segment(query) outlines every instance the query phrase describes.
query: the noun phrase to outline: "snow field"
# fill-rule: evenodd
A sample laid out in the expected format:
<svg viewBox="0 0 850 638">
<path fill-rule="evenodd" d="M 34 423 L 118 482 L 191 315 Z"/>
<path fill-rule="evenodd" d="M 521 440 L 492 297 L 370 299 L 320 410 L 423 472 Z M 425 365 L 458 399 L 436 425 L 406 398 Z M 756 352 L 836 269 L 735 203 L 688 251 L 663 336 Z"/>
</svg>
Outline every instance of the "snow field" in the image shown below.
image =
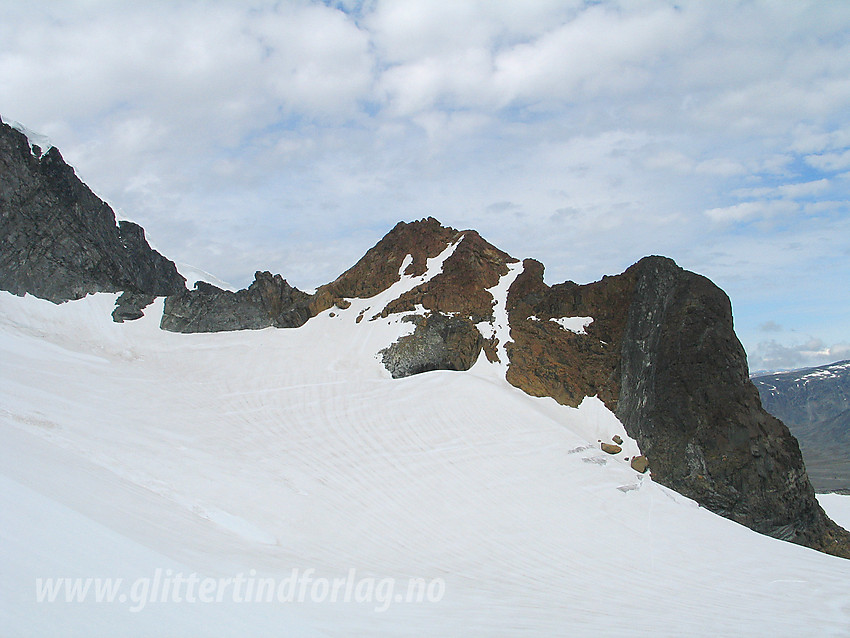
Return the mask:
<svg viewBox="0 0 850 638">
<path fill-rule="evenodd" d="M 411 328 L 398 317 L 367 320 L 382 309 L 381 300 L 354 300 L 349 310 L 330 309 L 298 329 L 183 335 L 158 331 L 161 300 L 140 321 L 113 325 L 109 314 L 116 295 L 100 295 L 62 305 L 1 293 L 0 298 L 0 479 L 3 504 L 0 623 L 15 635 L 147 635 L 153 629 L 173 635 L 465 635 L 469 636 L 562 635 L 846 635 L 850 626 L 850 562 L 765 537 L 713 515 L 599 450 L 596 439 L 626 433 L 598 400 L 588 398 L 577 411 L 524 394 L 505 383 L 501 367 L 480 360 L 469 373 L 435 372 L 393 381 L 374 354 Z M 137 614 L 120 605 L 34 602 L 34 579 L 55 576 L 149 576 L 158 568 L 220 577 L 251 571 L 282 580 L 295 568 L 331 578 L 355 571 L 378 578 L 444 580 L 446 593 L 439 602 L 399 603 L 377 613 L 373 604 L 290 603 L 152 604 Z M 359 325 L 353 319 L 369 307 Z"/>
</svg>

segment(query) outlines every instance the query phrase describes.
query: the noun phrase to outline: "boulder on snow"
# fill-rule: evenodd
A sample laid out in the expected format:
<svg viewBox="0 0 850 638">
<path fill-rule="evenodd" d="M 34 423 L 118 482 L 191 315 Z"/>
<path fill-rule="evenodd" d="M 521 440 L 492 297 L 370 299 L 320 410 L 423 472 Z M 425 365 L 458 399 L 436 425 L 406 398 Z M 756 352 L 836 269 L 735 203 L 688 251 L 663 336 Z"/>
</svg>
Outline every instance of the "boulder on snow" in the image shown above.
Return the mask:
<svg viewBox="0 0 850 638">
<path fill-rule="evenodd" d="M 483 337 L 470 319 L 433 312 L 425 316 L 407 315 L 403 320 L 413 322 L 416 326 L 413 334 L 402 337 L 396 342 L 381 351 L 383 364 L 395 379 L 433 370 L 468 370 L 478 358 L 483 346 Z"/>
<path fill-rule="evenodd" d="M 646 457 L 642 455 L 632 457 L 631 463 L 631 467 L 636 471 L 640 473 L 645 473 L 648 468 L 648 461 Z"/>
</svg>

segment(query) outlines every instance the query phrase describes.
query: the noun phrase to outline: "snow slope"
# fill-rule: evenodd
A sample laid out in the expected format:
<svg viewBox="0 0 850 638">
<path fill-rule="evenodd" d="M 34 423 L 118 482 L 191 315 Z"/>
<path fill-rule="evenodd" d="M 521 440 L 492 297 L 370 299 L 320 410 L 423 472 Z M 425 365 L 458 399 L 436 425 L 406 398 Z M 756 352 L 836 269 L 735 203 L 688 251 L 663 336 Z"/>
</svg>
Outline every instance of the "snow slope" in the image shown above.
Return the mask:
<svg viewBox="0 0 850 638">
<path fill-rule="evenodd" d="M 182 335 L 158 331 L 161 300 L 139 321 L 114 325 L 109 316 L 116 295 L 98 295 L 62 305 L 0 293 L 0 626 L 4 635 L 337 636 L 773 635 L 847 635 L 850 630 L 850 562 L 762 536 L 712 514 L 600 451 L 596 439 L 621 427 L 600 402 L 588 399 L 578 411 L 526 395 L 506 384 L 497 366 L 481 361 L 468 373 L 434 372 L 393 381 L 374 354 L 411 327 L 395 317 L 370 321 L 366 302 L 326 312 L 299 329 Z M 135 612 L 127 589 L 125 602 L 36 602 L 36 578 L 111 577 L 131 582 L 168 572 L 220 579 L 252 574 L 279 582 L 311 568 L 314 578 L 338 579 L 354 571 L 361 578 L 406 583 L 410 577 L 445 585 L 434 601 L 266 602 L 151 602 Z"/>
<path fill-rule="evenodd" d="M 846 529 L 850 529 L 850 495 L 831 493 L 826 494 L 817 494 L 818 501 L 823 508 L 834 521 Z"/>
</svg>

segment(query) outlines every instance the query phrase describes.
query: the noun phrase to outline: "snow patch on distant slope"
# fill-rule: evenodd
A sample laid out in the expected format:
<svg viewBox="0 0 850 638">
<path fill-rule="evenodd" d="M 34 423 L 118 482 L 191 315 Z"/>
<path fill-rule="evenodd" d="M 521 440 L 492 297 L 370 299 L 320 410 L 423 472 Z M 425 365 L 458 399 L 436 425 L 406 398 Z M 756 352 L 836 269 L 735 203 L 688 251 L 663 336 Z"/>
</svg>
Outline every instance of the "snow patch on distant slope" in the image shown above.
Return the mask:
<svg viewBox="0 0 850 638">
<path fill-rule="evenodd" d="M 803 382 L 804 386 L 814 379 L 822 380 L 824 379 L 839 378 L 843 375 L 837 373 L 843 373 L 850 368 L 850 362 L 843 362 L 834 364 L 814 370 L 796 379 L 795 382 Z"/>
</svg>

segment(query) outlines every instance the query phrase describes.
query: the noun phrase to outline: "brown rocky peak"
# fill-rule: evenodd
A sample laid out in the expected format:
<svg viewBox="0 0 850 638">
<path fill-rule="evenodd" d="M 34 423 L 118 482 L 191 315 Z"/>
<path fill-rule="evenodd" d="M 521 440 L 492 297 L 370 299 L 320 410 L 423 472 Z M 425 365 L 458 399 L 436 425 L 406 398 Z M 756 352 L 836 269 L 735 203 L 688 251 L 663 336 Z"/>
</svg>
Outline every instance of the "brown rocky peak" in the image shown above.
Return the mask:
<svg viewBox="0 0 850 638">
<path fill-rule="evenodd" d="M 461 234 L 455 229 L 442 226 L 438 220 L 429 217 L 415 222 L 400 222 L 374 246 L 366 252 L 361 259 L 332 282 L 322 286 L 317 291 L 312 310 L 314 315 L 332 306 L 336 300 L 343 298 L 369 298 L 385 290 L 400 279 L 399 271 L 406 257 L 410 254 L 412 261 L 404 271 L 405 275 L 415 276 L 424 274 L 427 267 L 427 260 L 438 255 Z"/>
<path fill-rule="evenodd" d="M 514 258 L 490 244 L 475 231 L 467 230 L 457 234 L 461 238 L 454 251 L 443 264 L 441 273 L 389 303 L 383 314 L 412 311 L 420 303 L 425 309 L 446 314 L 450 313 L 471 319 L 474 323 L 492 320 L 493 296 L 486 290 L 499 283 L 499 278 L 508 273 L 507 264 L 517 262 Z"/>
<path fill-rule="evenodd" d="M 411 255 L 413 259 L 411 264 L 406 268 L 404 274 L 414 276 L 425 274 L 427 259 L 437 256 L 450 244 L 457 239 L 459 231 L 449 227 L 443 227 L 433 216 L 425 219 L 412 222 L 400 222 L 373 247 L 367 251 L 357 263 L 342 274 L 334 281 L 322 287 L 332 289 L 336 296 L 366 298 L 371 297 L 386 289 L 399 280 L 399 271 L 406 256 Z"/>
<path fill-rule="evenodd" d="M 579 285 L 570 281 L 548 287 L 543 280 L 544 266 L 536 260 L 525 259 L 523 270 L 511 286 L 507 301 L 512 341 L 506 346 L 511 362 L 506 376 L 510 383 L 535 396 L 550 396 L 563 404 L 575 407 L 587 396 L 598 396 L 612 411 L 616 410 L 619 391 L 619 362 L 622 339 L 634 286 L 634 274 L 629 272 L 589 284 Z M 583 331 L 575 332 L 565 329 L 554 320 L 567 317 L 584 317 L 594 319 Z"/>
<path fill-rule="evenodd" d="M 496 285 L 502 275 L 508 273 L 506 264 L 518 261 L 489 243 L 473 230 L 459 231 L 453 228 L 442 226 L 438 220 L 431 217 L 413 222 L 400 222 L 353 266 L 332 282 L 318 289 L 311 311 L 316 314 L 330 307 L 343 298 L 371 298 L 400 280 L 400 271 L 408 255 L 413 258 L 401 274 L 414 277 L 423 275 L 427 272 L 428 260 L 438 256 L 453 245 L 453 251 L 443 264 L 442 272 L 392 301 L 381 311 L 383 315 L 413 311 L 419 304 L 429 310 L 460 315 L 476 322 L 492 319 L 493 297 L 486 289 Z"/>
</svg>

